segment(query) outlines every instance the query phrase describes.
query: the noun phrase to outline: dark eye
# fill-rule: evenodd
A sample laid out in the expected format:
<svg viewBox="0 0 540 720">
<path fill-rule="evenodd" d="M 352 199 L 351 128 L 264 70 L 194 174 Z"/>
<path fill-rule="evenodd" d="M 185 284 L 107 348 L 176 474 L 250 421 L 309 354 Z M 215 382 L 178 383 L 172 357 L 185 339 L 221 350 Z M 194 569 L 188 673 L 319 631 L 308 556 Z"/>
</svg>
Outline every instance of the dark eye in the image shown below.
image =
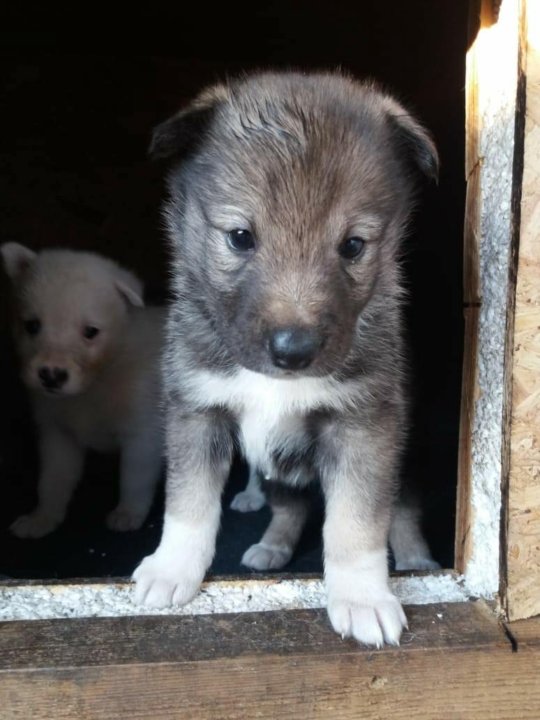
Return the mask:
<svg viewBox="0 0 540 720">
<path fill-rule="evenodd" d="M 343 241 L 339 249 L 339 253 L 344 259 L 351 260 L 358 258 L 362 252 L 366 241 L 359 237 L 354 236 L 348 238 Z"/>
<path fill-rule="evenodd" d="M 90 340 L 96 337 L 100 331 L 99 329 L 93 326 L 86 326 L 83 331 L 83 334 L 85 338 Z"/>
<path fill-rule="evenodd" d="M 253 249 L 255 245 L 253 236 L 250 231 L 242 229 L 234 229 L 227 234 L 227 243 L 232 250 L 236 252 L 247 252 Z"/>
<path fill-rule="evenodd" d="M 41 322 L 38 318 L 34 318 L 28 320 L 24 322 L 24 328 L 27 334 L 33 336 L 37 335 L 41 329 Z"/>
</svg>

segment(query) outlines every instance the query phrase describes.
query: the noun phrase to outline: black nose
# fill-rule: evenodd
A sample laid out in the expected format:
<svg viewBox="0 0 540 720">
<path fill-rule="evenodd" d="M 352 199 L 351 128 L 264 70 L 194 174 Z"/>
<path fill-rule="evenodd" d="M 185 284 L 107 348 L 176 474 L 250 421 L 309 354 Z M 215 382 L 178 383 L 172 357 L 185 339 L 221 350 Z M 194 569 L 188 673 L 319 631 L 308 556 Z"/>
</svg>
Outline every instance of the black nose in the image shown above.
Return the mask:
<svg viewBox="0 0 540 720">
<path fill-rule="evenodd" d="M 45 366 L 38 369 L 38 376 L 43 386 L 47 389 L 58 389 L 65 384 L 68 379 L 69 375 L 67 370 L 56 367 L 51 368 Z"/>
<path fill-rule="evenodd" d="M 277 367 L 294 370 L 303 369 L 309 366 L 313 360 L 321 344 L 320 338 L 314 329 L 302 327 L 288 327 L 275 330 L 270 338 L 269 347 L 273 362 Z"/>
</svg>

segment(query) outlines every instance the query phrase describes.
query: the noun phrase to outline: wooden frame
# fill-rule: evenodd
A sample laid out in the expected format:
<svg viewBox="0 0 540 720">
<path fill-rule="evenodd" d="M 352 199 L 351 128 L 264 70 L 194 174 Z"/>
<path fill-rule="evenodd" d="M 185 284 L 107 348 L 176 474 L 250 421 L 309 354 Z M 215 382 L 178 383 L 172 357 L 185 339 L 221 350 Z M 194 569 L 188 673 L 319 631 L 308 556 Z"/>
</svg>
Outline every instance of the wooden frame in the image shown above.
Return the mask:
<svg viewBox="0 0 540 720">
<path fill-rule="evenodd" d="M 0 584 L 0 618 L 12 620 L 0 625 L 0 717 L 66 718 L 181 717 L 205 718 L 284 717 L 397 718 L 540 718 L 539 660 L 540 620 L 501 625 L 492 605 L 468 600 L 473 595 L 497 602 L 509 620 L 540 614 L 540 242 L 540 18 L 536 0 L 480 0 L 472 4 L 473 30 L 467 65 L 467 125 L 464 299 L 466 352 L 464 360 L 455 570 L 392 580 L 405 602 L 426 603 L 409 609 L 411 631 L 404 635 L 402 647 L 373 652 L 334 637 L 320 609 L 324 599 L 319 580 L 247 581 L 225 580 L 207 585 L 196 614 L 134 618 L 129 603 L 120 614 L 104 601 L 107 592 L 128 594 L 127 583 Z M 264 615 L 249 612 L 255 594 L 275 597 Z M 50 614 L 81 619 L 26 621 Z M 10 604 L 24 611 L 10 616 Z M 147 698 L 148 706 L 140 706 L 139 693 Z M 98 604 L 81 605 L 90 595 Z M 497 340 L 487 349 L 489 332 Z M 23 605 L 33 593 L 38 602 Z M 496 271 L 490 263 L 496 250 Z M 115 613 L 129 617 L 104 618 Z"/>
<path fill-rule="evenodd" d="M 456 570 L 465 576 L 465 583 L 471 593 L 485 597 L 497 595 L 509 619 L 517 619 L 540 613 L 540 493 L 538 489 L 540 413 L 539 347 L 540 329 L 540 247 L 537 241 L 540 200 L 539 164 L 540 136 L 539 88 L 540 74 L 537 3 L 525 0 L 479 0 L 474 9 L 477 25 L 467 60 L 467 134 L 466 157 L 467 196 L 464 235 L 465 356 L 464 361 L 456 539 Z"/>
</svg>

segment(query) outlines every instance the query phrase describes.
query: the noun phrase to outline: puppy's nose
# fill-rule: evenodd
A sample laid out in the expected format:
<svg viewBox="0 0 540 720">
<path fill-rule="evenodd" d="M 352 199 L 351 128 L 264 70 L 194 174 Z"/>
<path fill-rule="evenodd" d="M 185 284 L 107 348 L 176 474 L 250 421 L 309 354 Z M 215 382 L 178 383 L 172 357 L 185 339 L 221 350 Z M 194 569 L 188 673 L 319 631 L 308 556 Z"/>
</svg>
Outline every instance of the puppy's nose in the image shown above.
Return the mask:
<svg viewBox="0 0 540 720">
<path fill-rule="evenodd" d="M 38 371 L 38 376 L 43 386 L 47 389 L 58 389 L 64 385 L 68 379 L 69 376 L 68 371 L 63 368 L 42 366 Z"/>
<path fill-rule="evenodd" d="M 273 332 L 270 338 L 269 347 L 273 363 L 278 367 L 285 369 L 295 370 L 304 369 L 310 365 L 321 345 L 321 340 L 316 331 L 310 328 L 302 327 L 285 327 L 277 330 Z"/>
</svg>

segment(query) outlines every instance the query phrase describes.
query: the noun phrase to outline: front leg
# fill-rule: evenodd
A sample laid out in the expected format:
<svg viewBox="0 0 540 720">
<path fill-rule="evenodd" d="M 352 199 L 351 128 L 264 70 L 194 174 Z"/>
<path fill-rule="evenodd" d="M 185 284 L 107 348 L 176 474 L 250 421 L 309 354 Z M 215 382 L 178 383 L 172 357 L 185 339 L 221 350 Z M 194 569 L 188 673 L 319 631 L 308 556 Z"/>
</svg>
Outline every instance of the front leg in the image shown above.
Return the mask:
<svg viewBox="0 0 540 720">
<path fill-rule="evenodd" d="M 141 527 L 150 511 L 161 469 L 163 449 L 160 428 L 147 428 L 145 433 L 135 434 L 126 438 L 122 444 L 120 478 L 120 495 L 118 505 L 109 514 L 107 518 L 107 524 L 110 529 L 117 531 L 125 531 L 136 530 Z"/>
<path fill-rule="evenodd" d="M 327 442 L 321 462 L 321 478 L 326 500 L 326 518 L 324 528 L 324 551 L 325 579 L 328 597 L 328 614 L 335 631 L 344 637 L 353 637 L 363 643 L 380 647 L 383 643 L 398 644 L 406 618 L 399 602 L 389 589 L 388 580 L 387 545 L 391 513 L 394 496 L 393 480 L 395 476 L 396 454 L 392 434 L 365 428 L 354 430 L 350 427 L 338 426 L 326 434 Z"/>
<path fill-rule="evenodd" d="M 239 512 L 250 512 L 259 510 L 266 504 L 266 499 L 263 491 L 261 487 L 261 483 L 260 474 L 257 469 L 250 465 L 248 482 L 244 490 L 236 494 L 231 503 L 230 508 Z"/>
<path fill-rule="evenodd" d="M 82 474 L 84 455 L 84 450 L 73 437 L 59 428 L 54 423 L 50 422 L 38 426 L 39 439 L 40 473 L 38 484 L 38 505 L 31 513 L 18 517 L 10 527 L 11 533 L 21 538 L 40 538 L 52 532 L 64 520 L 69 502 Z"/>
<path fill-rule="evenodd" d="M 167 433 L 167 454 L 168 466 L 164 523 L 160 544 L 154 554 L 145 558 L 132 575 L 136 583 L 135 602 L 158 608 L 174 604 L 185 604 L 195 596 L 213 559 L 221 511 L 221 494 L 230 470 L 233 448 L 232 434 L 228 422 L 220 415 L 210 413 L 187 418 L 175 416 L 169 418 Z"/>
</svg>

